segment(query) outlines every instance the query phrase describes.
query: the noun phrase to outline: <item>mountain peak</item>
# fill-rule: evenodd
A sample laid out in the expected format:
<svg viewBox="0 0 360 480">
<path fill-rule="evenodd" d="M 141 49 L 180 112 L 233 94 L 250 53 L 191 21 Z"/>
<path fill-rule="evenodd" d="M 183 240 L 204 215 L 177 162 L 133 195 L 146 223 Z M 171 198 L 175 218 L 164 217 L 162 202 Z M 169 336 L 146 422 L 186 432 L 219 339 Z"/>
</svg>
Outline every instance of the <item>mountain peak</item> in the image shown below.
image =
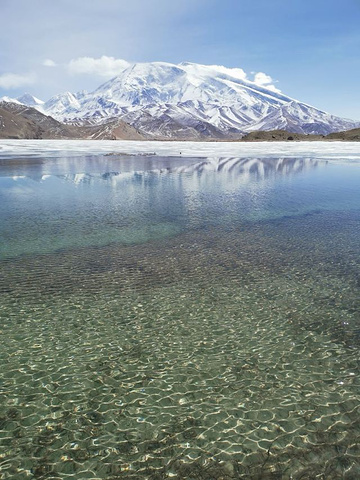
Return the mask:
<svg viewBox="0 0 360 480">
<path fill-rule="evenodd" d="M 29 106 L 39 106 L 44 104 L 45 102 L 30 94 L 26 92 L 22 96 L 18 97 L 17 98 L 18 101 L 23 104 Z"/>
</svg>

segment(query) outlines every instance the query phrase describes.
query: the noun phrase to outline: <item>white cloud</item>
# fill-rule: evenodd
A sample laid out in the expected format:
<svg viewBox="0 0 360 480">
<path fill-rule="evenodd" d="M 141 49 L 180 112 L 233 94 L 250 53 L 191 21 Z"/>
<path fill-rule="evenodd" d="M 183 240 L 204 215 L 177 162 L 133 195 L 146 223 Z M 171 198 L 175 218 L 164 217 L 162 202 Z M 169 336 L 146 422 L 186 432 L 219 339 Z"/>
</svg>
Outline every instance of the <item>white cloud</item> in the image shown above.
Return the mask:
<svg viewBox="0 0 360 480">
<path fill-rule="evenodd" d="M 15 89 L 24 86 L 34 84 L 36 80 L 34 74 L 23 74 L 5 73 L 0 76 L 0 88 L 9 89 Z"/>
<path fill-rule="evenodd" d="M 42 65 L 44 66 L 51 67 L 55 67 L 56 65 L 56 64 L 53 60 L 49 59 L 45 59 L 47 60 L 44 60 Z"/>
<path fill-rule="evenodd" d="M 112 77 L 117 75 L 127 68 L 130 64 L 124 60 L 120 59 L 116 59 L 113 57 L 103 56 L 100 58 L 84 57 L 80 57 L 76 59 L 73 59 L 69 62 L 68 67 L 69 72 L 73 74 L 90 74 L 105 77 Z"/>
<path fill-rule="evenodd" d="M 258 72 L 254 74 L 254 83 L 260 86 L 263 86 L 269 90 L 279 93 L 282 92 L 278 89 L 277 89 L 273 83 L 274 81 L 271 76 L 266 74 L 262 72 Z"/>
<path fill-rule="evenodd" d="M 245 71 L 243 69 L 239 68 L 231 68 L 215 65 L 217 66 L 211 66 L 209 67 L 213 67 L 222 73 L 243 80 L 247 79 L 247 75 Z"/>
<path fill-rule="evenodd" d="M 262 72 L 256 72 L 254 76 L 254 82 L 259 85 L 267 85 L 272 83 L 273 82 L 272 77 Z"/>
<path fill-rule="evenodd" d="M 277 93 L 281 93 L 281 90 L 276 87 L 275 85 L 271 84 L 270 85 L 266 85 L 266 88 L 269 90 L 273 91 Z"/>
</svg>

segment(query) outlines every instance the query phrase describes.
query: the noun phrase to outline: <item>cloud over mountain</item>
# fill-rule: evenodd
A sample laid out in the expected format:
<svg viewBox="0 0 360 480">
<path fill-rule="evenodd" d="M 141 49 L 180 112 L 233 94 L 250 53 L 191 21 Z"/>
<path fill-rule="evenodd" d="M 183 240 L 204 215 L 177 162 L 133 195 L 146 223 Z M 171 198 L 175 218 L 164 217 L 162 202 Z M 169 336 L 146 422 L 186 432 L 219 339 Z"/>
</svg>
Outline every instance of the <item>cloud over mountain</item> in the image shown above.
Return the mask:
<svg viewBox="0 0 360 480">
<path fill-rule="evenodd" d="M 103 56 L 99 58 L 85 57 L 80 57 L 76 59 L 71 60 L 68 65 L 68 69 L 71 74 L 87 74 L 110 78 L 115 76 L 119 74 L 124 70 L 130 65 L 127 61 L 120 59 L 103 55 Z"/>
</svg>

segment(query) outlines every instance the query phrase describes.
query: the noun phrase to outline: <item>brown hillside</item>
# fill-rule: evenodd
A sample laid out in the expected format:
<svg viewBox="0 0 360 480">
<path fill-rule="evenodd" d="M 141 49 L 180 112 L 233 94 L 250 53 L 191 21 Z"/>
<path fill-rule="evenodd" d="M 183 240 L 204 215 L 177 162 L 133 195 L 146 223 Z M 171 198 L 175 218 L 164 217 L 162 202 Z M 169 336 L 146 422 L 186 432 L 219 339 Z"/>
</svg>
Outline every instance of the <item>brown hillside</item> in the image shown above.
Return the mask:
<svg viewBox="0 0 360 480">
<path fill-rule="evenodd" d="M 357 129 L 351 129 L 351 130 L 332 133 L 327 135 L 326 138 L 332 140 L 356 141 L 360 141 L 360 128 L 355 128 Z"/>
<path fill-rule="evenodd" d="M 251 132 L 242 138 L 242 141 L 305 141 L 323 140 L 321 139 L 325 138 L 321 135 L 309 135 L 296 133 L 292 133 L 285 130 L 273 130 L 269 131 L 255 131 Z"/>
<path fill-rule="evenodd" d="M 57 121 L 51 117 L 43 114 L 33 108 L 13 103 L 0 102 L 0 138 L 29 139 L 50 139 L 77 138 L 77 129 L 71 126 L 67 126 Z"/>
<path fill-rule="evenodd" d="M 103 125 L 97 126 L 80 126 L 64 124 L 49 116 L 43 114 L 34 108 L 14 103 L 0 102 L 0 138 L 21 139 L 111 139 L 140 140 L 144 137 L 133 127 L 121 120 L 112 120 Z"/>
</svg>

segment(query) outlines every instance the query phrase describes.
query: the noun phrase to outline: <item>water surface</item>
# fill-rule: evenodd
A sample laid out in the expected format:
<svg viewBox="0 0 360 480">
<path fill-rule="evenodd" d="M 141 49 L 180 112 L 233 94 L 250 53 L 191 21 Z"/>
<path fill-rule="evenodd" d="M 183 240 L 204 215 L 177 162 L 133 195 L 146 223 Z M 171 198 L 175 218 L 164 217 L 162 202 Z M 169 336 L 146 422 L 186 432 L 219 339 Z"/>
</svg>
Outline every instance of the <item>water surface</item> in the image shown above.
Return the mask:
<svg viewBox="0 0 360 480">
<path fill-rule="evenodd" d="M 359 355 L 360 165 L 306 157 L 238 158 L 103 157 L 10 157 L 0 162 L 0 315 L 2 336 L 0 386 L 0 465 L 2 478 L 79 479 L 221 479 L 359 478 Z"/>
</svg>

